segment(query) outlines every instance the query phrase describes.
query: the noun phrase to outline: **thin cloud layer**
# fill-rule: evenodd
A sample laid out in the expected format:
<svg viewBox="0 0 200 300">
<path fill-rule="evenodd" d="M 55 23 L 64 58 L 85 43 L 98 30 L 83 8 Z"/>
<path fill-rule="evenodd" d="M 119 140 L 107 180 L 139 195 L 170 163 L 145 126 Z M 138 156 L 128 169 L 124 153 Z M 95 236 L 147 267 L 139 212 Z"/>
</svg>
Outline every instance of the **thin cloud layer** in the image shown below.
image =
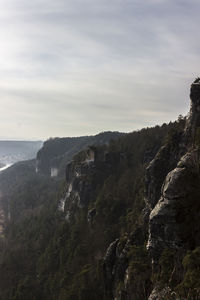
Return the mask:
<svg viewBox="0 0 200 300">
<path fill-rule="evenodd" d="M 185 114 L 189 110 L 188 91 L 189 85 L 194 78 L 199 75 L 200 64 L 199 55 L 200 43 L 198 37 L 198 30 L 200 5 L 199 1 L 163 0 L 150 0 L 142 2 L 138 0 L 59 0 L 55 1 L 49 0 L 26 1 L 22 0 L 0 0 L 0 86 L 1 108 L 0 136 L 11 138 L 47 138 L 51 136 L 73 136 L 85 134 L 91 134 L 106 130 L 128 131 L 169 121 L 177 118 L 179 113 Z"/>
</svg>

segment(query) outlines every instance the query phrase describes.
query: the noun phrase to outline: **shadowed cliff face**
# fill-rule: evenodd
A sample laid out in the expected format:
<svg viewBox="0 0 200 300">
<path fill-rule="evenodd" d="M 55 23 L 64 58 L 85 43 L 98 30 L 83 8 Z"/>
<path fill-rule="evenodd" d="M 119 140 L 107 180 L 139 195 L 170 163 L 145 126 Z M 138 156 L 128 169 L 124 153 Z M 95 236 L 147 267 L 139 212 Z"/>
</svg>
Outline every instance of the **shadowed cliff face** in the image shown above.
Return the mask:
<svg viewBox="0 0 200 300">
<path fill-rule="evenodd" d="M 105 180 L 110 174 L 112 169 L 110 162 L 106 157 L 106 148 L 98 152 L 95 147 L 91 147 L 83 151 L 78 155 L 80 156 L 75 157 L 75 160 L 68 164 L 66 168 L 66 174 L 67 190 L 64 198 L 60 200 L 59 206 L 59 210 L 64 212 L 66 220 L 70 221 L 75 215 L 78 209 L 88 208 L 89 204 L 92 205 L 96 198 L 99 189 Z M 89 219 L 95 215 L 96 213 L 95 209 L 88 212 L 88 217 Z"/>
<path fill-rule="evenodd" d="M 108 143 L 112 139 L 116 139 L 123 135 L 123 133 L 117 132 L 113 132 L 107 131 L 109 132 L 103 132 L 98 134 L 94 136 L 70 137 L 66 138 L 52 138 L 44 142 L 43 146 L 40 150 L 37 155 L 36 168 L 36 172 L 37 172 L 53 177 L 64 177 L 65 170 L 65 166 L 74 158 L 72 157 L 89 146 L 94 145 L 103 145 Z"/>
<path fill-rule="evenodd" d="M 191 100 L 191 108 L 190 113 L 185 130 L 177 144 L 173 147 L 168 145 L 161 149 L 147 169 L 146 184 L 146 197 L 147 205 L 152 208 L 149 218 L 149 237 L 147 247 L 150 251 L 153 261 L 158 260 L 163 249 L 168 248 L 178 249 L 187 243 L 191 243 L 195 244 L 195 241 L 188 242 L 186 233 L 181 232 L 180 226 L 186 222 L 185 218 L 188 218 L 186 212 L 191 210 L 192 203 L 196 202 L 193 199 L 198 197 L 199 193 L 200 180 L 199 175 L 199 154 L 198 145 L 195 145 L 196 132 L 200 123 L 200 82 L 196 82 L 191 85 L 191 90 L 190 94 Z M 185 148 L 185 153 L 183 153 Z"/>
<path fill-rule="evenodd" d="M 199 151 L 195 150 L 187 153 L 180 159 L 175 169 L 174 169 L 168 173 L 164 181 L 161 191 L 161 196 L 158 202 L 150 214 L 149 221 L 149 237 L 147 247 L 150 251 L 152 258 L 154 261 L 158 260 L 162 251 L 166 248 L 178 249 L 182 247 L 188 248 L 197 246 L 197 241 L 192 237 L 191 226 L 194 220 L 195 215 L 194 212 L 194 206 L 196 201 L 200 194 L 199 186 L 200 182 L 198 161 L 199 163 Z M 183 230 L 183 226 L 186 227 L 186 222 L 188 227 L 186 232 Z"/>
<path fill-rule="evenodd" d="M 3 207 L 1 207 L 1 200 L 0 203 L 0 238 L 3 237 L 4 225 L 5 221 L 5 217 Z M 1 194 L 0 197 L 1 199 Z"/>
<path fill-rule="evenodd" d="M 165 276 L 166 271 L 161 271 L 161 260 L 166 250 L 171 260 L 166 263 L 172 265 L 169 277 L 175 283 L 183 281 L 183 269 L 182 260 L 188 250 L 193 250 L 199 246 L 200 236 L 199 214 L 200 208 L 200 172 L 199 172 L 200 160 L 200 80 L 196 80 L 191 86 L 190 94 L 191 100 L 191 105 L 190 112 L 184 129 L 170 133 L 166 142 L 159 150 L 153 159 L 146 168 L 144 197 L 145 205 L 143 212 L 143 222 L 138 229 L 139 235 L 133 234 L 126 246 L 126 252 L 123 251 L 119 254 L 117 250 L 119 239 L 112 243 L 108 249 L 104 261 L 105 283 L 111 298 L 118 300 L 127 299 L 147 299 L 151 300 L 170 299 L 179 299 L 177 295 L 170 286 L 167 285 L 162 289 L 154 283 L 150 282 L 151 275 L 160 277 Z M 135 249 L 140 249 L 138 253 L 142 253 L 142 247 L 145 243 L 148 255 L 144 254 L 140 256 Z M 123 254 L 124 263 L 125 268 L 123 269 L 119 257 Z M 119 282 L 123 283 L 123 288 L 119 289 Z M 143 267 L 137 273 L 137 266 Z M 133 256 L 130 258 L 131 251 L 133 251 Z M 151 272 L 147 267 L 151 265 Z M 133 264 L 135 268 L 130 271 Z M 146 266 L 144 267 L 144 261 L 146 261 Z M 120 274 L 119 269 L 123 271 Z M 143 274 L 140 278 L 139 274 Z M 144 284 L 140 286 L 141 282 Z"/>
<path fill-rule="evenodd" d="M 200 82 L 198 79 L 191 85 L 190 96 L 191 102 L 190 119 L 190 126 L 193 127 L 197 127 L 200 123 Z"/>
<path fill-rule="evenodd" d="M 153 269 L 156 270 L 161 255 L 165 249 L 170 249 L 176 253 L 186 253 L 187 250 L 192 250 L 198 246 L 200 238 L 199 218 L 200 202 L 200 175 L 199 171 L 200 157 L 199 142 L 200 110 L 200 81 L 196 80 L 191 86 L 190 96 L 191 98 L 191 107 L 185 130 L 176 145 L 172 147 L 168 145 L 161 149 L 156 156 L 147 169 L 146 182 L 146 200 L 147 206 L 150 212 L 149 217 L 149 232 L 147 246 L 152 262 Z M 159 293 L 154 297 L 155 289 L 149 299 L 159 299 Z"/>
<path fill-rule="evenodd" d="M 200 83 L 199 79 L 197 79 L 193 82 L 195 83 L 192 83 L 190 91 L 190 98 L 191 100 L 190 105 L 190 109 L 189 116 L 187 121 L 185 131 L 184 133 L 185 139 L 184 143 L 185 141 L 186 146 L 194 146 L 195 136 L 199 126 L 200 126 Z"/>
</svg>

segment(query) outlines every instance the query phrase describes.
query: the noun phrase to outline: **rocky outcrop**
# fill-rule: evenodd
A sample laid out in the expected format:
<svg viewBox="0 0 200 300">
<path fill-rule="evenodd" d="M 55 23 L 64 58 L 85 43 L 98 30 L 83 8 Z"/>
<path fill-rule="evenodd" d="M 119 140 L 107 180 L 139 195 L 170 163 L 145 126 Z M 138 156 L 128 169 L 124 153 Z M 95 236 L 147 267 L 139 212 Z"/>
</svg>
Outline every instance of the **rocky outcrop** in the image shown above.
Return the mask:
<svg viewBox="0 0 200 300">
<path fill-rule="evenodd" d="M 90 163 L 82 162 L 84 163 L 79 163 L 71 162 L 67 167 L 66 178 L 67 176 L 67 189 L 65 197 L 60 200 L 59 206 L 59 210 L 63 211 L 67 220 L 74 216 L 76 211 L 80 208 L 87 207 L 91 200 L 94 194 L 94 184 L 93 180 L 94 168 L 94 164 Z"/>
<path fill-rule="evenodd" d="M 200 78 L 197 78 L 193 83 L 191 86 L 190 95 L 191 102 L 189 115 L 186 126 L 185 131 L 185 143 L 188 144 L 195 146 L 194 145 L 195 141 L 195 137 L 197 129 L 200 127 Z"/>
<path fill-rule="evenodd" d="M 191 90 L 190 94 L 191 100 L 191 108 L 184 132 L 179 137 L 175 144 L 169 142 L 161 149 L 153 160 L 149 165 L 146 172 L 146 190 L 145 195 L 146 209 L 149 213 L 149 233 L 147 246 L 152 262 L 153 270 L 155 270 L 164 249 L 170 249 L 176 252 L 191 250 L 198 246 L 200 238 L 200 229 L 198 223 L 200 204 L 199 200 L 200 194 L 200 175 L 199 171 L 200 161 L 200 156 L 198 131 L 200 124 L 200 81 L 198 78 L 191 86 Z M 164 289 L 160 292 L 155 288 L 148 300 L 157 299 L 177 299 L 175 295 L 169 288 Z"/>
<path fill-rule="evenodd" d="M 183 280 L 183 267 L 182 260 L 188 250 L 192 250 L 199 246 L 200 236 L 200 228 L 199 224 L 200 214 L 200 135 L 200 78 L 191 85 L 191 109 L 184 128 L 178 125 L 169 133 L 164 145 L 160 148 L 155 156 L 150 162 L 146 169 L 144 194 L 145 206 L 143 210 L 139 233 L 132 237 L 120 248 L 120 239 L 115 240 L 108 248 L 104 260 L 104 272 L 105 286 L 109 299 L 121 300 L 124 299 L 146 299 L 151 300 L 170 299 L 178 300 L 179 296 L 174 290 L 170 282 L 179 283 Z M 138 261 L 138 253 L 133 251 L 133 257 L 130 257 L 131 249 L 140 248 L 145 242 L 148 255 L 145 270 L 141 277 L 137 277 L 135 268 L 142 265 L 143 258 Z M 172 269 L 167 267 L 167 271 L 162 270 L 161 263 L 164 253 L 169 256 L 171 260 Z M 150 275 L 148 272 L 152 273 L 153 277 L 158 278 L 169 276 L 166 282 L 163 281 L 161 285 L 150 281 Z M 149 153 L 144 157 L 144 164 L 148 161 Z M 151 265 L 151 271 L 147 267 Z M 165 272 L 169 273 L 167 276 Z"/>
<path fill-rule="evenodd" d="M 180 299 L 177 294 L 173 291 L 172 291 L 170 287 L 161 288 L 155 287 L 152 292 L 151 295 L 150 295 L 148 300 L 180 300 Z"/>
<path fill-rule="evenodd" d="M 133 234 L 129 237 L 125 235 L 111 243 L 107 249 L 106 253 L 103 260 L 103 268 L 105 288 L 106 294 L 109 299 L 121 300 L 144 299 L 144 300 L 148 297 L 151 284 L 150 278 L 150 269 L 147 262 L 149 260 L 146 251 L 144 251 L 144 237 L 145 235 L 143 227 L 138 227 Z M 142 275 L 139 273 L 142 269 Z"/>
<path fill-rule="evenodd" d="M 89 208 L 89 204 L 93 203 L 97 194 L 99 188 L 106 178 L 112 171 L 112 166 L 110 162 L 105 154 L 107 153 L 105 149 L 96 152 L 95 147 L 91 147 L 79 153 L 77 157 L 76 155 L 74 160 L 69 163 L 66 168 L 66 176 L 67 188 L 65 197 L 60 200 L 59 206 L 59 210 L 64 212 L 67 220 L 73 217 L 78 209 L 85 208 Z M 96 209 L 94 206 L 91 210 L 90 208 L 87 215 L 88 222 L 92 225 L 96 214 Z"/>
<path fill-rule="evenodd" d="M 118 300 L 127 299 L 127 294 L 126 285 L 128 281 L 128 258 L 127 254 L 130 249 L 130 240 L 126 239 L 122 240 L 117 239 L 112 243 L 110 244 L 107 250 L 106 254 L 104 258 L 103 267 L 104 274 L 105 288 L 107 295 L 111 298 Z M 124 287 L 123 289 L 119 287 L 119 283 L 123 283 Z"/>
<path fill-rule="evenodd" d="M 161 195 L 161 188 L 164 180 L 168 172 L 172 169 L 175 164 L 175 161 L 174 154 L 171 150 L 169 145 L 166 145 L 161 148 L 153 160 L 151 161 L 146 170 L 145 183 L 145 195 L 146 209 L 147 207 L 149 212 L 154 208 L 159 199 Z M 166 164 L 166 162 L 167 161 L 170 163 Z"/>
<path fill-rule="evenodd" d="M 109 132 L 103 132 L 99 134 L 92 136 L 73 137 L 59 138 L 51 138 L 44 142 L 43 146 L 37 154 L 36 167 L 36 172 L 41 173 L 45 175 L 53 177 L 62 176 L 64 177 L 65 169 L 66 165 L 72 160 L 73 156 L 82 151 L 88 147 L 92 145 L 97 146 L 101 145 L 108 144 L 111 139 L 115 139 L 123 135 L 123 133 L 117 132 L 113 132 L 107 131 Z"/>
<path fill-rule="evenodd" d="M 149 237 L 147 247 L 151 251 L 151 256 L 154 261 L 158 260 L 160 255 L 164 249 L 168 248 L 177 249 L 184 246 L 183 244 L 187 243 L 187 232 L 181 232 L 181 223 L 185 224 L 185 213 L 190 212 L 194 197 L 196 197 L 196 193 L 199 193 L 199 185 L 200 181 L 199 174 L 199 151 L 195 150 L 185 154 L 178 163 L 176 168 L 167 174 L 161 190 L 161 197 L 156 205 L 150 214 L 149 221 Z M 191 241 L 192 244 L 194 241 Z"/>
<path fill-rule="evenodd" d="M 93 208 L 89 210 L 87 215 L 88 223 L 91 225 L 93 225 L 93 222 L 96 215 L 96 208 Z"/>
</svg>

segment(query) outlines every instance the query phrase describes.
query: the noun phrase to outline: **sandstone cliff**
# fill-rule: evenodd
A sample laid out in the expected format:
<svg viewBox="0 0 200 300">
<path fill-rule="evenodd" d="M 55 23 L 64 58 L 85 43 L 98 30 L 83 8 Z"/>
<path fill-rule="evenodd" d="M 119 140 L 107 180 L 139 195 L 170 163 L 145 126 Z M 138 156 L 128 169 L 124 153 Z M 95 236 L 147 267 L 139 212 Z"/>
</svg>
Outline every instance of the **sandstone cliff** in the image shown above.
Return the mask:
<svg viewBox="0 0 200 300">
<path fill-rule="evenodd" d="M 120 255 L 117 250 L 118 240 L 111 244 L 105 257 L 106 282 L 109 282 L 111 296 L 115 299 L 142 299 L 142 296 L 138 294 L 136 281 L 141 279 L 136 277 L 130 278 L 130 270 L 131 260 L 137 260 L 137 254 L 131 258 L 124 253 L 130 252 L 132 248 L 145 243 L 151 268 L 150 273 L 144 281 L 152 276 L 157 279 L 150 283 L 147 281 L 143 288 L 144 292 L 144 299 L 154 300 L 167 299 L 199 299 L 200 293 L 198 289 L 194 293 L 192 292 L 181 298 L 179 293 L 177 292 L 178 288 L 174 289 L 175 285 L 179 286 L 183 285 L 185 272 L 182 261 L 187 252 L 198 248 L 200 244 L 200 175 L 199 171 L 200 161 L 200 81 L 198 78 L 191 86 L 190 96 L 191 98 L 191 106 L 189 115 L 186 122 L 185 129 L 172 132 L 165 143 L 157 153 L 146 169 L 144 198 L 146 205 L 143 210 L 143 221 L 140 227 L 140 231 L 147 235 L 140 243 L 138 236 L 129 240 L 128 245 L 126 242 L 126 252 L 122 251 L 125 256 L 123 264 L 124 268 L 119 281 L 123 282 L 121 290 L 116 287 L 119 282 L 117 271 Z M 161 266 L 165 257 L 169 268 L 163 271 Z M 165 281 L 162 277 L 168 277 Z M 146 270 L 148 274 L 148 267 Z"/>
<path fill-rule="evenodd" d="M 48 176 L 55 177 L 59 176 L 63 177 L 64 175 L 66 165 L 71 161 L 74 155 L 83 150 L 89 146 L 94 145 L 100 145 L 107 144 L 112 139 L 116 139 L 124 133 L 117 132 L 113 132 L 107 131 L 109 132 L 103 132 L 99 134 L 92 136 L 71 137 L 61 138 L 51 138 L 44 142 L 43 146 L 40 151 L 39 150 L 37 154 L 36 167 L 36 172 L 44 174 Z"/>
</svg>

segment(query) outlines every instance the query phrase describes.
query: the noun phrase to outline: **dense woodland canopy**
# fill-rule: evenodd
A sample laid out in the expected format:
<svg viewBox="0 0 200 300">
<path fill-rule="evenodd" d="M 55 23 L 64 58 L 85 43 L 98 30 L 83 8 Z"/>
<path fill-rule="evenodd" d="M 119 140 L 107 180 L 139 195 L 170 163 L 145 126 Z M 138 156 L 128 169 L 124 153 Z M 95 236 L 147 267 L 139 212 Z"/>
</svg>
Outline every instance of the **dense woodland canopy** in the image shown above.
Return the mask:
<svg viewBox="0 0 200 300">
<path fill-rule="evenodd" d="M 146 249 L 147 237 L 147 228 L 143 217 L 144 201 L 144 185 L 145 169 L 162 145 L 168 144 L 173 148 L 176 144 L 185 125 L 185 118 L 180 117 L 177 122 L 162 125 L 127 134 L 116 140 L 112 140 L 106 148 L 112 158 L 109 172 L 102 172 L 100 165 L 94 176 L 88 175 L 87 179 L 94 188 L 93 196 L 84 207 L 78 207 L 70 221 L 65 218 L 65 213 L 58 210 L 59 201 L 66 194 L 66 185 L 65 178 L 53 179 L 34 172 L 34 161 L 17 164 L 0 175 L 0 188 L 6 193 L 3 199 L 5 210 L 9 210 L 10 218 L 7 222 L 4 235 L 0 244 L 0 299 L 5 300 L 52 300 L 92 300 L 112 299 L 112 287 L 108 277 L 106 280 L 104 266 L 106 250 L 113 241 L 119 239 L 119 248 L 123 248 L 127 240 L 137 240 L 136 244 L 132 243 L 129 249 L 125 264 L 129 264 L 132 299 L 147 299 L 154 283 L 159 282 L 160 286 L 171 285 L 184 300 L 189 294 L 191 299 L 198 299 L 197 292 L 200 286 L 199 276 L 200 256 L 200 248 L 196 248 L 184 254 L 182 265 L 184 270 L 178 283 L 171 277 L 174 266 L 174 252 L 167 249 L 163 252 L 159 262 L 159 269 L 154 272 L 153 277 L 151 271 L 151 263 Z M 97 212 L 93 220 L 88 221 L 88 211 L 95 208 Z M 116 281 L 118 290 L 123 292 L 123 283 L 119 277 Z M 97 147 L 98 151 L 102 151 L 103 147 Z M 121 299 L 126 299 L 121 293 Z M 117 159 L 120 155 L 121 159 Z"/>
</svg>

